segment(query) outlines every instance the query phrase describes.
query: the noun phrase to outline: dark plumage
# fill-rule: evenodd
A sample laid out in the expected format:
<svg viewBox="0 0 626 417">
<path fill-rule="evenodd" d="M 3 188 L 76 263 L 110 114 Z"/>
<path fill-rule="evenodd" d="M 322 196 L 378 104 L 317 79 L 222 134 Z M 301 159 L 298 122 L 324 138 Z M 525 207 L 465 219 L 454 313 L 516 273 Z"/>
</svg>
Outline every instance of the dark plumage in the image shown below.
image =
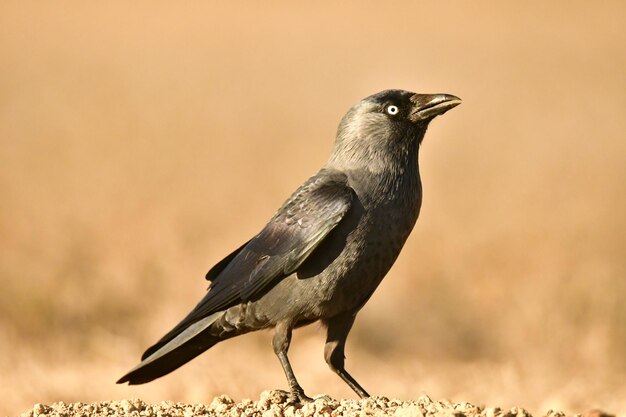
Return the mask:
<svg viewBox="0 0 626 417">
<path fill-rule="evenodd" d="M 117 383 L 142 384 L 169 373 L 221 341 L 247 332 L 274 327 L 273 346 L 287 377 L 293 400 L 308 400 L 295 377 L 287 357 L 292 329 L 319 320 L 327 327 L 327 339 L 324 353 L 327 364 L 361 397 L 368 397 L 367 393 L 344 368 L 344 345 L 356 315 L 372 294 L 396 259 L 418 217 L 422 193 L 418 165 L 418 151 L 429 122 L 461 102 L 457 97 L 443 94 L 425 95 L 399 90 L 386 90 L 363 100 L 349 110 L 340 123 L 334 148 L 328 161 L 320 171 L 298 188 L 257 235 L 214 266 L 205 276 L 211 283 L 207 294 L 181 322 L 144 353 L 141 363 L 121 378 Z"/>
</svg>

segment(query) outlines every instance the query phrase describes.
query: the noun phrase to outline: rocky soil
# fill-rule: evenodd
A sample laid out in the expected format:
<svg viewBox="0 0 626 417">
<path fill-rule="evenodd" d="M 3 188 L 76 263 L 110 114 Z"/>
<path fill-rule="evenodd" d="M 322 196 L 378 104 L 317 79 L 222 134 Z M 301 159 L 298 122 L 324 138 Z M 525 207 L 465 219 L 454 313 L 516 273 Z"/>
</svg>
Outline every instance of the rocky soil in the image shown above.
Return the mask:
<svg viewBox="0 0 626 417">
<path fill-rule="evenodd" d="M 355 417 L 376 416 L 417 417 L 531 417 L 530 413 L 522 408 L 515 407 L 509 410 L 479 407 L 468 403 L 452 403 L 448 401 L 436 401 L 424 395 L 413 401 L 403 401 L 380 397 L 374 397 L 364 400 L 337 400 L 326 397 L 317 397 L 313 402 L 302 404 L 290 404 L 284 391 L 264 391 L 258 401 L 244 400 L 238 403 L 224 395 L 215 398 L 209 405 L 176 403 L 167 400 L 157 404 L 148 404 L 139 399 L 100 402 L 89 404 L 80 403 L 66 404 L 61 402 L 50 405 L 36 404 L 32 409 L 22 413 L 20 417 L 37 417 L 50 416 L 58 417 L 105 416 L 109 417 L 120 416 L 145 417 L 272 417 L 307 417 L 320 416 L 329 417 L 346 416 Z M 593 410 L 584 417 L 613 417 L 608 414 Z M 564 417 L 565 413 L 549 410 L 544 417 Z"/>
</svg>

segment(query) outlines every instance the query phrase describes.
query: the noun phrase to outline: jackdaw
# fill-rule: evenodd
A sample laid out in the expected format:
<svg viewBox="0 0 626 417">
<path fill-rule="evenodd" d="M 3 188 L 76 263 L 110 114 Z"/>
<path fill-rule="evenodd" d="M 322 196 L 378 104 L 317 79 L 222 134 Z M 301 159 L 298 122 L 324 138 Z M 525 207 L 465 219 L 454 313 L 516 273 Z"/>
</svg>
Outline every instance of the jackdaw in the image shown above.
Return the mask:
<svg viewBox="0 0 626 417">
<path fill-rule="evenodd" d="M 293 193 L 260 232 L 210 269 L 206 276 L 210 283 L 208 292 L 185 318 L 143 354 L 141 362 L 116 382 L 121 383 L 142 384 L 168 374 L 221 341 L 256 330 L 274 328 L 273 348 L 285 373 L 290 389 L 290 400 L 300 402 L 310 400 L 297 381 L 287 355 L 293 329 L 319 320 L 327 329 L 324 357 L 330 369 L 336 373 L 362 398 L 370 396 L 344 368 L 344 350 L 347 337 L 357 314 L 371 296 L 398 256 L 418 217 L 422 198 L 422 189 L 418 165 L 418 151 L 430 121 L 461 103 L 460 98 L 446 94 L 418 94 L 401 90 L 386 90 L 365 98 L 350 109 L 340 122 L 331 156 L 324 166 Z"/>
</svg>

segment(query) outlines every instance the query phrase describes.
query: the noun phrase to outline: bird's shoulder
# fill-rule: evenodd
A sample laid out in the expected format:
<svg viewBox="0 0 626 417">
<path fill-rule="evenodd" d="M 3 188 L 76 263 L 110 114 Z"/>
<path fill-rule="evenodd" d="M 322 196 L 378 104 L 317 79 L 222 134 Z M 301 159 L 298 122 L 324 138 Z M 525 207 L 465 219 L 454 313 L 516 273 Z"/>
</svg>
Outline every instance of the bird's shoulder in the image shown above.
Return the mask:
<svg viewBox="0 0 626 417">
<path fill-rule="evenodd" d="M 339 170 L 323 169 L 310 178 L 295 191 L 276 212 L 270 223 L 288 225 L 297 225 L 301 227 L 307 227 L 314 222 L 331 220 L 327 217 L 342 216 L 349 207 L 351 202 L 355 195 L 354 190 L 350 187 L 347 175 Z"/>
</svg>

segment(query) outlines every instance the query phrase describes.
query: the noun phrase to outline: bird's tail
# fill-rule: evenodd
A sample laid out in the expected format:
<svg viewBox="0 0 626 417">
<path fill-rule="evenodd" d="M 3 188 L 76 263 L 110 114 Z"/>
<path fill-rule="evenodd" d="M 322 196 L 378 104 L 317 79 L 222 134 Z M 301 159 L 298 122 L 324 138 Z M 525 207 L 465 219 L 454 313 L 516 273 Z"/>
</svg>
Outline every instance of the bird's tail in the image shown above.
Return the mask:
<svg viewBox="0 0 626 417">
<path fill-rule="evenodd" d="M 127 382 L 131 385 L 143 384 L 165 375 L 180 367 L 219 342 L 226 338 L 211 331 L 211 325 L 225 313 L 221 310 L 189 326 L 173 337 L 166 341 L 165 337 L 148 349 L 142 358 L 143 361 L 116 382 L 123 383 Z"/>
</svg>

